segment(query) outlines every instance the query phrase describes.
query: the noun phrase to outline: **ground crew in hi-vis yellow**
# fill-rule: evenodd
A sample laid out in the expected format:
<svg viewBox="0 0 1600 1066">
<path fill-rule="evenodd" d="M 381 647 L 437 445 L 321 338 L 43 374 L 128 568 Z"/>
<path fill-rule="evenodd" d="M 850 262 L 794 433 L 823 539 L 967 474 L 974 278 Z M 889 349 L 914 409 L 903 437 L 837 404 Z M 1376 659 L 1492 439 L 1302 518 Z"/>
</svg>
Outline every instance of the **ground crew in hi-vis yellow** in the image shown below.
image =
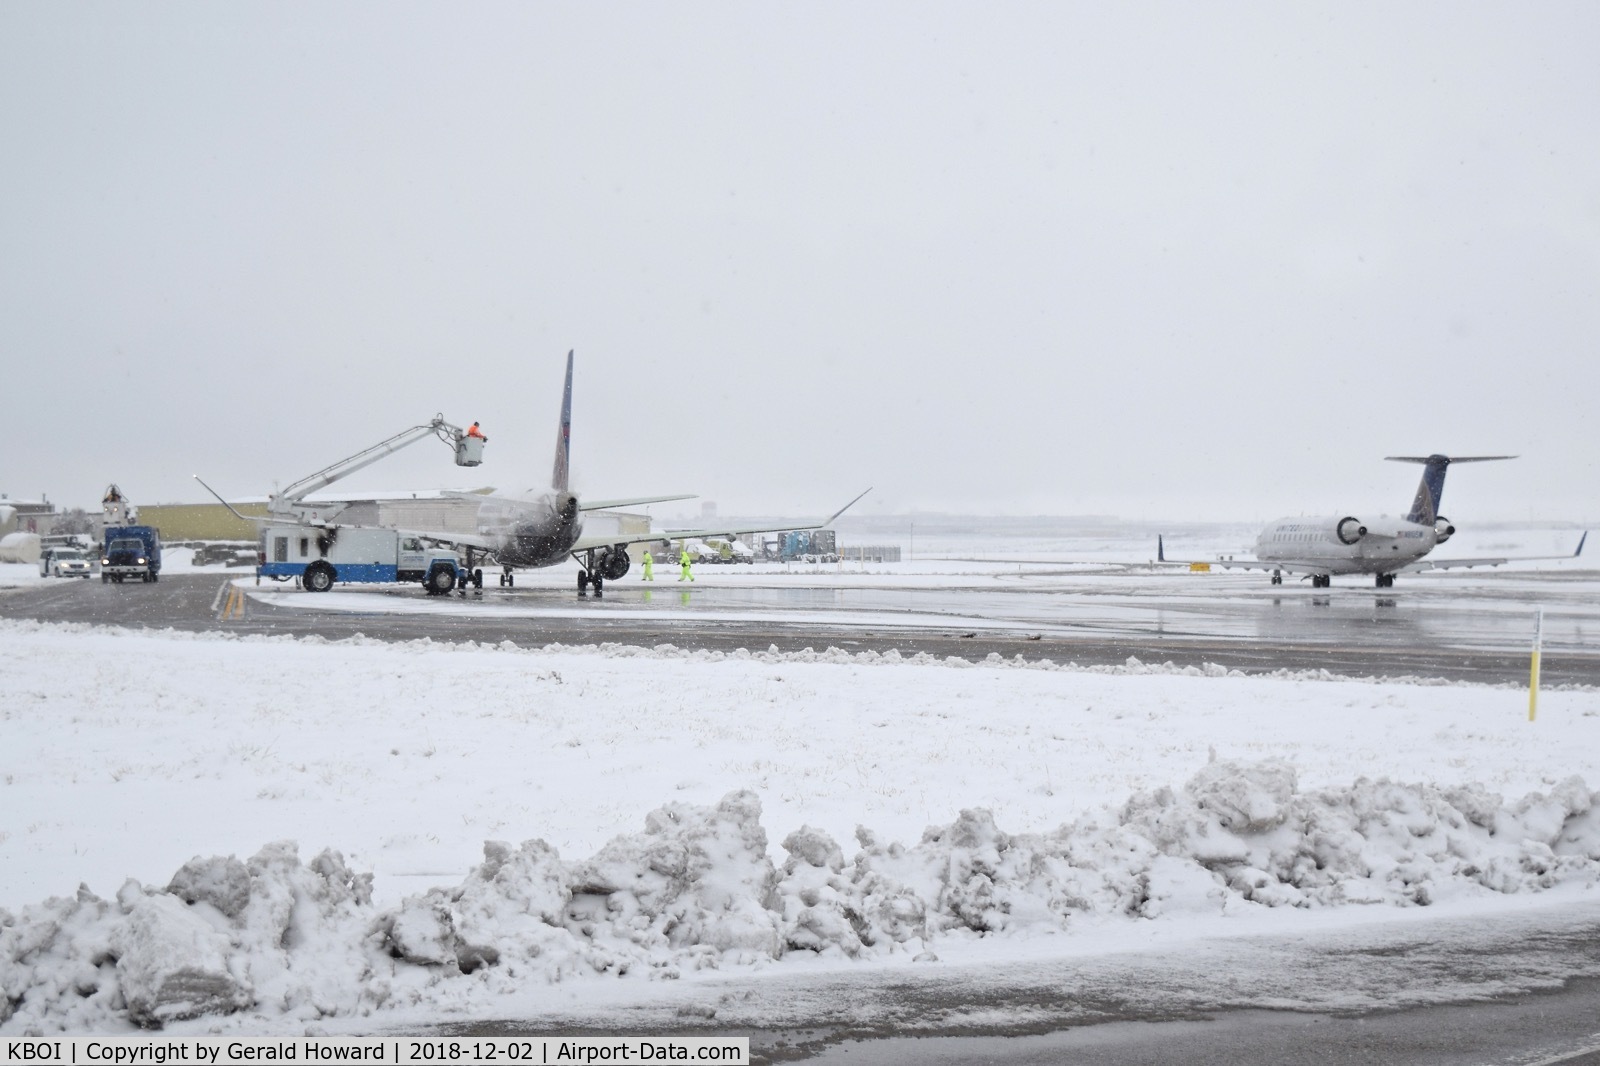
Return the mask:
<svg viewBox="0 0 1600 1066">
<path fill-rule="evenodd" d="M 642 555 L 643 580 L 648 581 L 653 581 L 653 557 L 647 549 Z"/>
<path fill-rule="evenodd" d="M 691 572 L 691 556 L 685 547 L 681 552 L 680 559 L 681 571 L 679 581 L 687 580 L 691 582 L 695 580 Z"/>
</svg>

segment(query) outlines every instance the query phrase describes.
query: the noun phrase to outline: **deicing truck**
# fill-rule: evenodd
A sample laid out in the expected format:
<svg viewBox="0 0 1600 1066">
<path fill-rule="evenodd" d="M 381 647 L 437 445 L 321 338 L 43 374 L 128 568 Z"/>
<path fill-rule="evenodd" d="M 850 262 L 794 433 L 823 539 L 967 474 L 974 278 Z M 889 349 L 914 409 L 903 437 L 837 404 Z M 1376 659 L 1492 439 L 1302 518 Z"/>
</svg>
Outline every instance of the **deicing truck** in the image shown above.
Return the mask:
<svg viewBox="0 0 1600 1066">
<path fill-rule="evenodd" d="M 305 590 L 324 593 L 336 583 L 421 583 L 431 595 L 442 595 L 470 579 L 457 552 L 443 548 L 427 546 L 420 538 L 385 528 L 327 527 L 286 524 L 264 526 L 262 533 L 262 559 L 258 575 L 279 580 L 298 578 Z"/>
</svg>

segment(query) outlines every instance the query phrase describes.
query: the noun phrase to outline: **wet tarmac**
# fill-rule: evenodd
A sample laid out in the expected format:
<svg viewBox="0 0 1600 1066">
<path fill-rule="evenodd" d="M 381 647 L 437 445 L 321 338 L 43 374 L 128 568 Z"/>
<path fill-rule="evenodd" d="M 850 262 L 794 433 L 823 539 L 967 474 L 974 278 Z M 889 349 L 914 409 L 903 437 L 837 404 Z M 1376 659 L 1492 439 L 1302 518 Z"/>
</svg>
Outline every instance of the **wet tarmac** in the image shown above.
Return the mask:
<svg viewBox="0 0 1600 1066">
<path fill-rule="evenodd" d="M 1420 575 L 1395 588 L 1269 586 L 1262 575 L 1076 572 L 1018 567 L 1016 571 L 961 575 L 754 574 L 712 570 L 690 586 L 662 580 L 652 587 L 631 578 L 608 585 L 603 595 L 578 596 L 560 570 L 521 578 L 519 585 L 435 598 L 405 586 L 340 586 L 325 594 L 306 593 L 289 584 L 244 584 L 245 609 L 223 618 L 224 588 L 239 575 L 222 572 L 167 575 L 154 586 L 54 581 L 0 592 L 0 617 L 201 630 L 287 633 L 514 642 L 520 645 L 614 643 L 723 650 L 869 649 L 979 659 L 991 654 L 1084 665 L 1120 665 L 1133 658 L 1145 663 L 1216 664 L 1248 672 L 1315 669 L 1356 676 L 1416 676 L 1509 683 L 1526 682 L 1536 610 L 1544 616 L 1544 683 L 1600 684 L 1600 572 Z"/>
</svg>

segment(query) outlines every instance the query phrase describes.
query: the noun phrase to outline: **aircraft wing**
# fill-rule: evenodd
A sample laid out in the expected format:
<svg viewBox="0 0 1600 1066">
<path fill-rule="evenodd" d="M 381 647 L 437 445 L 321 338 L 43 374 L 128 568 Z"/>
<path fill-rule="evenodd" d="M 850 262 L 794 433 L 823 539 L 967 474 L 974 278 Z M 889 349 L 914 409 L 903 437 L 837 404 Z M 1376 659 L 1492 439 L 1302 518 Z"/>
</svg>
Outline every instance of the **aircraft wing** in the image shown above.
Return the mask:
<svg viewBox="0 0 1600 1066">
<path fill-rule="evenodd" d="M 675 494 L 647 497 L 619 498 L 585 502 L 580 502 L 579 511 L 606 510 L 630 506 L 638 506 L 664 502 L 678 501 L 696 498 L 694 494 Z M 516 497 L 497 496 L 492 489 L 475 491 L 453 490 L 440 490 L 444 497 L 481 502 L 488 500 L 497 500 L 514 504 L 527 502 Z"/>
<path fill-rule="evenodd" d="M 582 511 L 609 510 L 624 507 L 685 500 L 696 498 L 694 494 L 679 494 L 648 497 L 612 499 L 580 503 L 580 509 Z"/>
<path fill-rule="evenodd" d="M 1408 564 L 1400 569 L 1406 571 L 1440 570 L 1458 568 L 1470 568 L 1482 566 L 1496 566 L 1515 561 L 1550 561 L 1575 558 L 1579 557 L 1585 545 L 1587 534 L 1586 530 L 1572 554 L 1554 555 L 1436 559 L 1424 558 Z"/>
<path fill-rule="evenodd" d="M 731 537 L 744 533 L 769 532 L 823 528 L 830 524 L 868 493 L 869 488 L 828 517 L 787 521 L 780 524 L 755 526 L 736 524 L 690 529 L 661 530 L 643 534 L 592 535 L 581 537 L 572 547 L 573 552 L 612 545 L 713 537 Z"/>
<path fill-rule="evenodd" d="M 1278 570 L 1290 572 L 1321 572 L 1326 569 L 1326 563 L 1316 564 L 1309 561 L 1289 560 L 1285 561 L 1265 562 L 1253 559 L 1242 560 L 1198 559 L 1213 568 L 1270 571 Z"/>
<path fill-rule="evenodd" d="M 1188 567 L 1198 563 L 1203 563 L 1211 568 L 1316 573 L 1326 572 L 1326 563 L 1307 560 L 1293 560 L 1273 562 L 1265 562 L 1254 558 L 1232 559 L 1169 560 L 1164 554 L 1164 536 L 1158 536 L 1158 552 L 1155 565 L 1177 566 Z M 1132 566 L 1146 566 L 1151 564 L 1141 563 Z"/>
<path fill-rule="evenodd" d="M 487 553 L 493 550 L 505 539 L 491 537 L 478 533 L 449 532 L 431 531 L 406 528 L 382 527 L 389 528 L 404 536 L 412 536 L 457 548 L 470 547 Z"/>
</svg>

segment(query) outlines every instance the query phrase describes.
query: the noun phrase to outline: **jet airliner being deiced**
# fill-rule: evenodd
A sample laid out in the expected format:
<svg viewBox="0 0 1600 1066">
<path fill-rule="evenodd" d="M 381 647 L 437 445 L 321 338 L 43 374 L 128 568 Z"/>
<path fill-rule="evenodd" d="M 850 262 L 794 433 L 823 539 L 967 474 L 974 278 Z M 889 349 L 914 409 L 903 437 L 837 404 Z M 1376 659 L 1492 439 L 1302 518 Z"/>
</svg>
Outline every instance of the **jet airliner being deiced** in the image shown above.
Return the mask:
<svg viewBox="0 0 1600 1066">
<path fill-rule="evenodd" d="M 1510 561 L 1557 559 L 1579 556 L 1587 536 L 1585 532 L 1572 556 L 1538 556 L 1432 559 L 1425 558 L 1437 545 L 1445 543 L 1456 531 L 1455 526 L 1438 512 L 1447 469 L 1451 464 L 1511 459 L 1515 456 L 1478 456 L 1456 457 L 1435 454 L 1424 457 L 1390 456 L 1389 461 L 1423 464 L 1423 475 L 1409 512 L 1402 519 L 1382 516 L 1367 521 L 1352 515 L 1282 517 L 1268 524 L 1257 538 L 1255 560 L 1223 559 L 1209 562 L 1209 566 L 1272 571 L 1271 583 L 1281 585 L 1283 572 L 1310 575 L 1313 587 L 1329 587 L 1333 574 L 1374 574 L 1377 587 L 1392 587 L 1397 572 L 1499 565 Z M 1165 561 L 1164 542 L 1158 549 L 1161 560 Z"/>
<path fill-rule="evenodd" d="M 676 495 L 582 502 L 569 485 L 573 353 L 569 351 L 550 489 L 512 495 L 451 492 L 450 496 L 479 503 L 475 534 L 405 530 L 431 540 L 452 544 L 468 552 L 470 573 L 474 554 L 502 568 L 501 585 L 514 584 L 512 569 L 548 567 L 573 558 L 579 563 L 578 586 L 581 593 L 590 584 L 600 593 L 604 581 L 622 578 L 631 566 L 627 546 L 638 543 L 783 530 L 825 527 L 867 493 L 862 493 L 828 518 L 805 519 L 774 526 L 727 525 L 696 529 L 657 531 L 640 535 L 622 534 L 583 535 L 583 512 L 686 499 L 691 497 Z"/>
</svg>

